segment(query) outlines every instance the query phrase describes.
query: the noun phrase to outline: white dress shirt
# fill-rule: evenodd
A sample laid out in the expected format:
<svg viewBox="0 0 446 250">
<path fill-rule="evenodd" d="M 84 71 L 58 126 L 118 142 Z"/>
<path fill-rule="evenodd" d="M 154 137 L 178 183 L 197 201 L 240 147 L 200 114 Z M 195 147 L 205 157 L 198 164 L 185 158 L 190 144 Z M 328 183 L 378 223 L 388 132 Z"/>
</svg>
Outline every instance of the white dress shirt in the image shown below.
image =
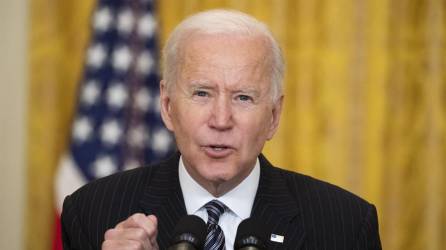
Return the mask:
<svg viewBox="0 0 446 250">
<path fill-rule="evenodd" d="M 258 186 L 260 177 L 260 166 L 258 158 L 252 172 L 237 186 L 222 196 L 216 198 L 194 180 L 187 171 L 184 165 L 181 157 L 180 156 L 179 167 L 179 180 L 183 195 L 187 212 L 187 213 L 196 215 L 200 217 L 206 222 L 208 218 L 207 211 L 203 206 L 211 200 L 216 199 L 224 203 L 228 208 L 230 209 L 220 216 L 219 224 L 225 236 L 225 242 L 226 250 L 233 250 L 233 247 L 238 226 L 242 220 L 250 217 L 251 212 Z"/>
</svg>

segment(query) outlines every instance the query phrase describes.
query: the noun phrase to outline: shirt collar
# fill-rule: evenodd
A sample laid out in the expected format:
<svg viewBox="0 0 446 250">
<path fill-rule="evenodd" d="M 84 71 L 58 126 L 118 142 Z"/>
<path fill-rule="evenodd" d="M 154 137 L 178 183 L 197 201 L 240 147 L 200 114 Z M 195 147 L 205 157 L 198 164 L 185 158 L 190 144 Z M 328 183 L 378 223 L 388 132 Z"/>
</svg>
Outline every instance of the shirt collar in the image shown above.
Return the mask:
<svg viewBox="0 0 446 250">
<path fill-rule="evenodd" d="M 217 199 L 222 202 L 234 213 L 243 220 L 250 217 L 251 212 L 258 186 L 260 177 L 260 167 L 259 160 L 257 159 L 254 167 L 250 174 L 237 186 L 222 196 L 216 198 L 205 189 L 192 178 L 187 171 L 180 156 L 179 165 L 179 180 L 183 195 L 187 212 L 189 214 L 193 214 L 196 212 L 208 202 L 214 199 Z"/>
</svg>

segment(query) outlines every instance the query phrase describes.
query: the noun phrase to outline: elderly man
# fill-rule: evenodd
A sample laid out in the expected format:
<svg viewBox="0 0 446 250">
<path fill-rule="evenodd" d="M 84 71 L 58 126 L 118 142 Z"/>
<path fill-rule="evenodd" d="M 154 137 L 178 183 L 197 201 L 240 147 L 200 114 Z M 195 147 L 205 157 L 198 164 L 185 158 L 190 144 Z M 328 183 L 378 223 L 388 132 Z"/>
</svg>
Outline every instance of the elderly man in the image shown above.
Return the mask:
<svg viewBox="0 0 446 250">
<path fill-rule="evenodd" d="M 244 13 L 222 10 L 212 10 L 194 15 L 182 22 L 171 35 L 164 50 L 164 78 L 160 83 L 161 99 L 161 112 L 164 123 L 174 133 L 179 152 L 171 158 L 160 164 L 116 174 L 86 185 L 65 199 L 62 217 L 64 248 L 70 249 L 166 249 L 172 237 L 172 231 L 179 219 L 188 214 L 194 214 L 208 222 L 208 234 L 205 249 L 232 249 L 237 228 L 241 221 L 250 217 L 261 219 L 273 235 L 267 244 L 269 249 L 380 249 L 376 210 L 373 205 L 340 188 L 314 179 L 310 177 L 273 167 L 261 153 L 264 143 L 272 138 L 278 127 L 283 102 L 282 85 L 284 63 L 279 46 L 265 25 Z M 215 218 L 211 211 L 221 211 Z"/>
</svg>

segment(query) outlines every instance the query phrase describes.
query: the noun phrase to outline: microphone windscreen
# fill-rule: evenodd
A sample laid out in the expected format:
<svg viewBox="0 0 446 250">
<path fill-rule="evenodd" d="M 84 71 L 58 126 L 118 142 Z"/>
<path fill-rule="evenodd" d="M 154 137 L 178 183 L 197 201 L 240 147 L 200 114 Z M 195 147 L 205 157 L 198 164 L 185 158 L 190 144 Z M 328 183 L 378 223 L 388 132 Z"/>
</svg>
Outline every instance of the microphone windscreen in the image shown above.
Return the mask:
<svg viewBox="0 0 446 250">
<path fill-rule="evenodd" d="M 234 249 L 241 249 L 247 247 L 255 247 L 252 249 L 266 249 L 266 245 L 268 237 L 269 232 L 266 226 L 260 219 L 249 218 L 242 221 L 239 225 L 237 231 L 235 240 Z"/>
<path fill-rule="evenodd" d="M 194 215 L 187 215 L 179 220 L 174 230 L 173 245 L 182 242 L 186 242 L 194 245 L 196 249 L 203 249 L 204 243 L 206 236 L 206 229 L 207 231 L 206 225 L 203 220 L 199 217 Z"/>
</svg>

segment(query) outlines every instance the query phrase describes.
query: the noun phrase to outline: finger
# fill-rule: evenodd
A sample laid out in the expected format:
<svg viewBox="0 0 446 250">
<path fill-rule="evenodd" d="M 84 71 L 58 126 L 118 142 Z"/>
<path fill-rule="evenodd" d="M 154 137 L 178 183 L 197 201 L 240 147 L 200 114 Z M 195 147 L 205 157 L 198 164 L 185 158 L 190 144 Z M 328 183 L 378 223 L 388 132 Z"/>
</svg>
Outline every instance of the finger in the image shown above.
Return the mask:
<svg viewBox="0 0 446 250">
<path fill-rule="evenodd" d="M 127 228 L 125 229 L 111 229 L 107 230 L 104 236 L 105 241 L 106 240 L 133 240 L 150 243 L 148 242 L 150 242 L 149 236 L 145 230 L 141 228 Z"/>
<path fill-rule="evenodd" d="M 118 249 L 120 250 L 129 248 L 130 249 L 146 249 L 155 250 L 159 249 L 158 245 L 156 241 L 151 242 L 149 238 L 143 229 L 127 229 L 123 230 L 115 229 L 111 229 L 106 232 L 105 239 L 103 243 L 109 248 L 106 249 Z M 119 246 L 118 248 L 114 248 L 115 246 Z"/>
<path fill-rule="evenodd" d="M 158 245 L 156 241 L 152 242 L 147 233 L 144 229 L 140 228 L 127 228 L 123 229 L 111 229 L 107 230 L 104 236 L 104 240 L 107 241 L 118 242 L 122 243 L 124 242 L 131 241 L 140 242 L 140 246 L 142 246 L 144 250 L 145 249 L 159 249 Z M 127 245 L 123 244 L 126 246 L 133 246 L 131 245 Z"/>
<path fill-rule="evenodd" d="M 120 223 L 115 227 L 116 229 L 135 228 L 141 228 L 145 230 L 149 236 L 151 240 L 156 239 L 157 231 L 157 220 L 155 216 L 151 215 L 147 216 L 141 213 L 138 213 L 134 214 L 124 221 Z"/>
<path fill-rule="evenodd" d="M 101 249 L 104 250 L 124 250 L 129 249 L 133 250 L 137 249 L 139 250 L 156 249 L 154 248 L 145 248 L 145 246 L 141 243 L 137 241 L 129 240 L 107 240 L 102 243 Z"/>
<path fill-rule="evenodd" d="M 152 244 L 156 244 L 157 246 L 157 232 L 158 234 L 157 226 L 158 224 L 157 217 L 153 215 L 150 215 L 146 217 L 148 218 L 148 219 L 152 221 L 152 223 L 155 227 L 155 231 L 153 235 L 150 236 L 150 239 Z"/>
<path fill-rule="evenodd" d="M 153 215 L 145 216 L 147 215 L 139 214 L 135 214 L 133 217 L 132 215 L 133 223 L 136 223 L 138 226 L 139 227 L 143 228 L 149 235 L 151 238 L 157 234 L 157 221 L 155 216 Z"/>
<path fill-rule="evenodd" d="M 115 228 L 119 229 L 135 227 L 139 227 L 134 218 L 135 217 L 139 217 L 144 216 L 145 218 L 145 215 L 141 213 L 136 213 L 125 219 L 127 220 L 122 221 L 115 226 Z"/>
</svg>

